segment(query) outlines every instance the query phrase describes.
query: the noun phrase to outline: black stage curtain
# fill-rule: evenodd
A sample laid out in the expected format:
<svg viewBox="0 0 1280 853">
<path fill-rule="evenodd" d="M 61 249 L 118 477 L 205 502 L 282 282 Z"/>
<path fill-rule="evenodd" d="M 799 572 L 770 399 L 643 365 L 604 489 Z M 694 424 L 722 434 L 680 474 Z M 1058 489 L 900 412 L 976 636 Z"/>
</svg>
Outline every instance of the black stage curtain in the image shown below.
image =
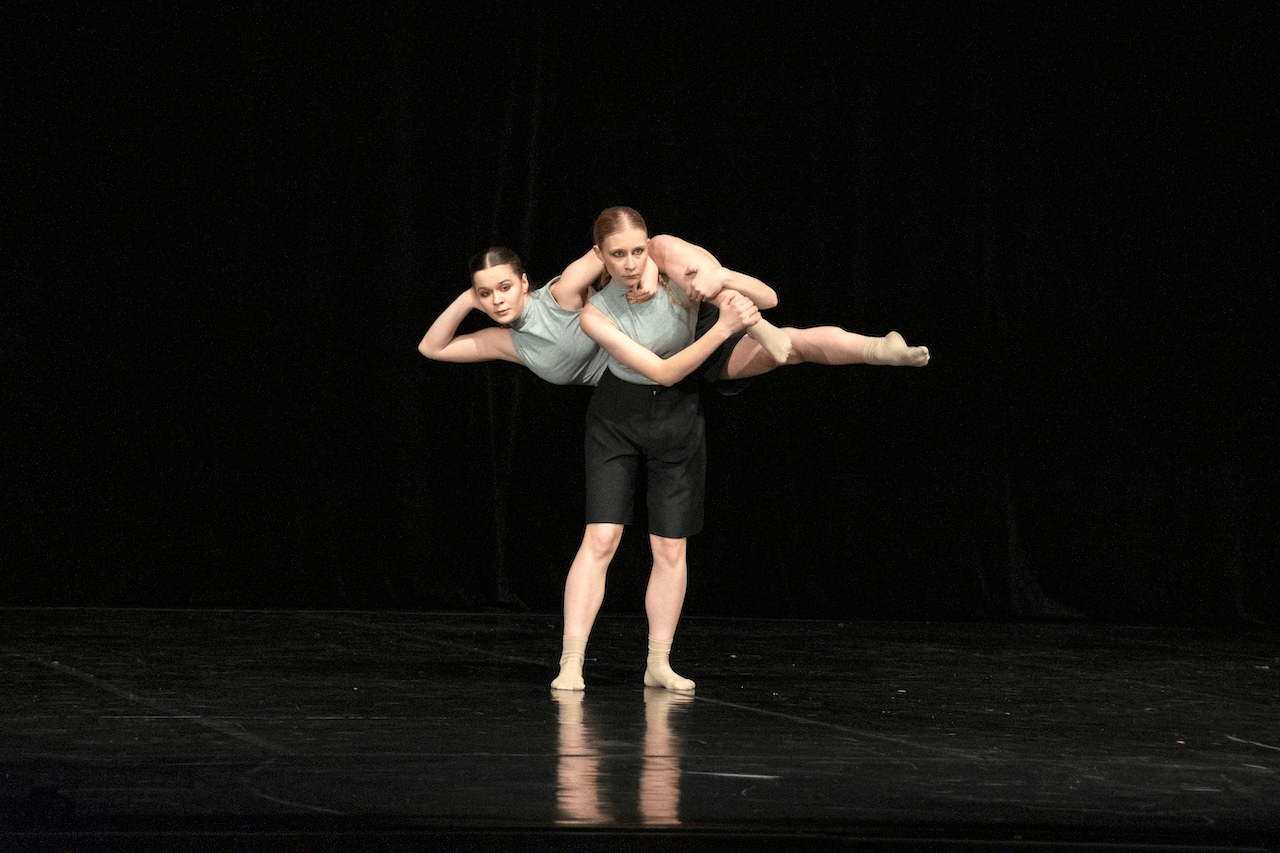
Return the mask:
<svg viewBox="0 0 1280 853">
<path fill-rule="evenodd" d="M 778 325 L 832 324 L 874 335 L 897 329 L 934 353 L 927 369 L 790 367 L 758 379 L 740 396 L 706 398 L 711 463 L 707 530 L 692 540 L 688 614 L 879 619 L 1085 619 L 1136 622 L 1211 622 L 1277 618 L 1277 508 L 1264 497 L 1273 478 L 1276 148 L 1264 5 L 950 3 L 789 5 L 747 15 L 669 5 L 372 4 L 12 4 L 5 10 L 6 172 L 19 178 L 2 244 L 9 288 L 4 333 L 7 486 L 4 604 L 558 610 L 564 574 L 581 535 L 581 430 L 589 389 L 551 387 L 512 364 L 454 365 L 427 362 L 414 349 L 430 321 L 467 283 L 465 258 L 492 242 L 514 247 L 540 284 L 587 248 L 594 214 L 612 203 L 638 207 L 654 232 L 682 235 L 776 287 Z M 648 562 L 645 536 L 631 532 L 611 572 L 608 610 L 639 612 Z"/>
</svg>

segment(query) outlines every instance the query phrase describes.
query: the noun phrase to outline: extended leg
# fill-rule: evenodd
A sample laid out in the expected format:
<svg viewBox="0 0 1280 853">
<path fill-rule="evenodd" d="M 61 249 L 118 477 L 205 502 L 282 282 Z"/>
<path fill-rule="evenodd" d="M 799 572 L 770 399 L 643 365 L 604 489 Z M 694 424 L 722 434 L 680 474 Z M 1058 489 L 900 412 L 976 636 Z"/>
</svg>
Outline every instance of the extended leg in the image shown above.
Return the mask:
<svg viewBox="0 0 1280 853">
<path fill-rule="evenodd" d="M 929 350 L 922 346 L 910 347 L 896 330 L 882 338 L 865 336 L 832 326 L 808 328 L 783 327 L 781 331 L 788 335 L 792 343 L 786 364 L 812 363 L 830 365 L 864 364 L 902 366 L 925 366 L 929 360 Z M 725 367 L 723 378 L 736 379 L 759 375 L 771 371 L 779 365 L 755 340 L 743 339 L 738 343 Z"/>
</svg>

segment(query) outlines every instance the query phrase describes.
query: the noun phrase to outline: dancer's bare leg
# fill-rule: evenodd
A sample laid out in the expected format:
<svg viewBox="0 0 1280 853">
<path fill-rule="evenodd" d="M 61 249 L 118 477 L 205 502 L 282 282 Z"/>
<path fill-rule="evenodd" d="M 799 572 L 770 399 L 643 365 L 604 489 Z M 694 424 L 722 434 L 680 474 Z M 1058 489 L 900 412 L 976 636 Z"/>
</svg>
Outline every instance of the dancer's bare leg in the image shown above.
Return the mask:
<svg viewBox="0 0 1280 853">
<path fill-rule="evenodd" d="M 653 557 L 653 565 L 646 594 L 646 608 L 649 626 L 649 650 L 644 680 L 645 686 L 681 690 L 694 690 L 694 682 L 675 673 L 669 665 L 670 650 L 683 605 L 687 583 L 687 540 L 661 537 L 650 534 L 650 541 Z"/>
<path fill-rule="evenodd" d="M 649 241 L 650 259 L 691 298 L 699 298 L 699 294 L 716 292 L 706 299 L 720 309 L 723 300 L 735 292 L 745 296 L 763 309 L 777 305 L 776 293 L 762 281 L 746 274 L 724 268 L 714 256 L 704 248 L 668 235 L 658 235 Z M 791 344 L 787 336 L 769 321 L 761 320 L 747 330 L 748 336 L 757 341 L 773 358 L 777 364 L 785 364 Z"/>
<path fill-rule="evenodd" d="M 929 362 L 929 350 L 922 346 L 909 347 L 899 333 L 891 332 L 883 337 L 870 337 L 846 331 L 833 325 L 809 328 L 784 327 L 780 330 L 788 336 L 792 344 L 786 364 L 812 363 L 830 365 L 860 364 L 921 367 Z M 770 353 L 754 340 L 745 337 L 737 344 L 725 368 L 723 378 L 740 379 L 767 373 L 778 366 Z"/>
<path fill-rule="evenodd" d="M 607 570 L 620 541 L 623 529 L 621 524 L 587 524 L 582 542 L 568 573 L 564 597 L 564 633 L 559 675 L 551 684 L 551 688 L 565 690 L 584 690 L 585 684 L 582 673 L 586 642 L 603 600 Z"/>
</svg>

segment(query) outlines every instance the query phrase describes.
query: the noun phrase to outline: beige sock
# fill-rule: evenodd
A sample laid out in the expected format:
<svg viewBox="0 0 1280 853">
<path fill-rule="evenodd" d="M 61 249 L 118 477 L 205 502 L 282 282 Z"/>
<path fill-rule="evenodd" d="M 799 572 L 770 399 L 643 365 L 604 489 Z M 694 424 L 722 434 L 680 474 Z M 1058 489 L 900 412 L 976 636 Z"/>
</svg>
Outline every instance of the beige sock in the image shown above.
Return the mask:
<svg viewBox="0 0 1280 853">
<path fill-rule="evenodd" d="M 648 653 L 647 666 L 644 678 L 644 684 L 649 687 L 660 687 L 672 690 L 693 691 L 696 683 L 679 675 L 672 670 L 669 663 L 669 657 L 672 643 L 655 641 L 651 636 L 648 641 Z"/>
<path fill-rule="evenodd" d="M 929 352 L 926 346 L 909 347 L 899 332 L 893 331 L 882 338 L 868 337 L 864 345 L 863 356 L 865 363 L 872 365 L 904 366 L 921 367 L 929 362 Z"/>
<path fill-rule="evenodd" d="M 748 336 L 757 341 L 775 360 L 779 364 L 785 364 L 792 347 L 791 339 L 786 333 L 766 320 L 762 319 L 747 330 Z"/>
<path fill-rule="evenodd" d="M 551 682 L 551 689 L 584 691 L 583 669 L 587 639 L 565 636 L 562 641 L 562 654 L 560 660 L 560 672 L 557 678 Z"/>
</svg>

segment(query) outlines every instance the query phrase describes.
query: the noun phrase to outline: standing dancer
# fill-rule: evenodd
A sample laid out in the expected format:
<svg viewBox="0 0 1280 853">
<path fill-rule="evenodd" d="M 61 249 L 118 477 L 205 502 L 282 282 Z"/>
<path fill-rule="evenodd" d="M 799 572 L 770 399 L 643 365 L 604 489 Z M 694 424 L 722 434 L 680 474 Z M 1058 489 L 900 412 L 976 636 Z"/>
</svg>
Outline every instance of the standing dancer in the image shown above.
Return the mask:
<svg viewBox="0 0 1280 853">
<path fill-rule="evenodd" d="M 631 523 L 642 465 L 646 471 L 649 536 L 653 560 L 645 601 L 649 632 L 649 650 L 644 679 L 646 686 L 688 691 L 696 684 L 671 670 L 669 655 L 683 603 L 687 581 L 687 537 L 702 530 L 705 469 L 704 421 L 696 383 L 655 384 L 640 370 L 649 359 L 685 349 L 694 340 L 697 312 L 694 302 L 666 282 L 651 300 L 632 305 L 625 295 L 640 279 L 647 262 L 648 232 L 642 217 L 631 208 L 615 207 L 603 211 L 594 224 L 595 253 L 603 263 L 608 281 L 583 309 L 579 321 L 583 331 L 609 354 L 608 368 L 601 377 L 589 405 L 585 440 L 587 525 L 566 580 L 560 673 L 551 685 L 555 689 L 584 690 L 582 670 L 586 643 L 603 599 L 607 569 L 620 542 L 624 526 Z"/>
<path fill-rule="evenodd" d="M 586 643 L 604 597 L 607 569 L 619 545 L 624 525 L 631 524 L 642 464 L 646 471 L 649 535 L 653 562 L 645 598 L 649 632 L 645 686 L 690 691 L 696 683 L 671 669 L 669 658 L 687 587 L 687 538 L 702 529 L 706 455 L 703 417 L 697 389 L 688 383 L 659 387 L 644 370 L 654 357 L 686 348 L 694 336 L 698 311 L 689 296 L 716 297 L 732 277 L 708 252 L 676 238 L 660 236 L 651 242 L 642 216 L 630 207 L 612 207 L 601 213 L 594 225 L 595 252 L 604 265 L 607 282 L 583 309 L 579 321 L 583 331 L 609 354 L 608 368 L 601 377 L 588 410 L 586 441 L 587 526 L 566 580 L 560 673 L 550 686 L 560 690 L 584 690 L 583 667 Z M 783 329 L 791 342 L 785 363 L 924 365 L 929 359 L 924 347 L 908 347 L 896 331 L 883 338 L 868 338 L 832 326 L 812 329 Z M 731 379 L 758 375 L 778 366 L 778 360 L 753 339 L 741 338 L 733 343 L 720 377 Z M 653 299 L 634 305 L 626 295 L 641 279 L 653 247 L 657 261 L 688 293 L 664 285 Z"/>
</svg>

